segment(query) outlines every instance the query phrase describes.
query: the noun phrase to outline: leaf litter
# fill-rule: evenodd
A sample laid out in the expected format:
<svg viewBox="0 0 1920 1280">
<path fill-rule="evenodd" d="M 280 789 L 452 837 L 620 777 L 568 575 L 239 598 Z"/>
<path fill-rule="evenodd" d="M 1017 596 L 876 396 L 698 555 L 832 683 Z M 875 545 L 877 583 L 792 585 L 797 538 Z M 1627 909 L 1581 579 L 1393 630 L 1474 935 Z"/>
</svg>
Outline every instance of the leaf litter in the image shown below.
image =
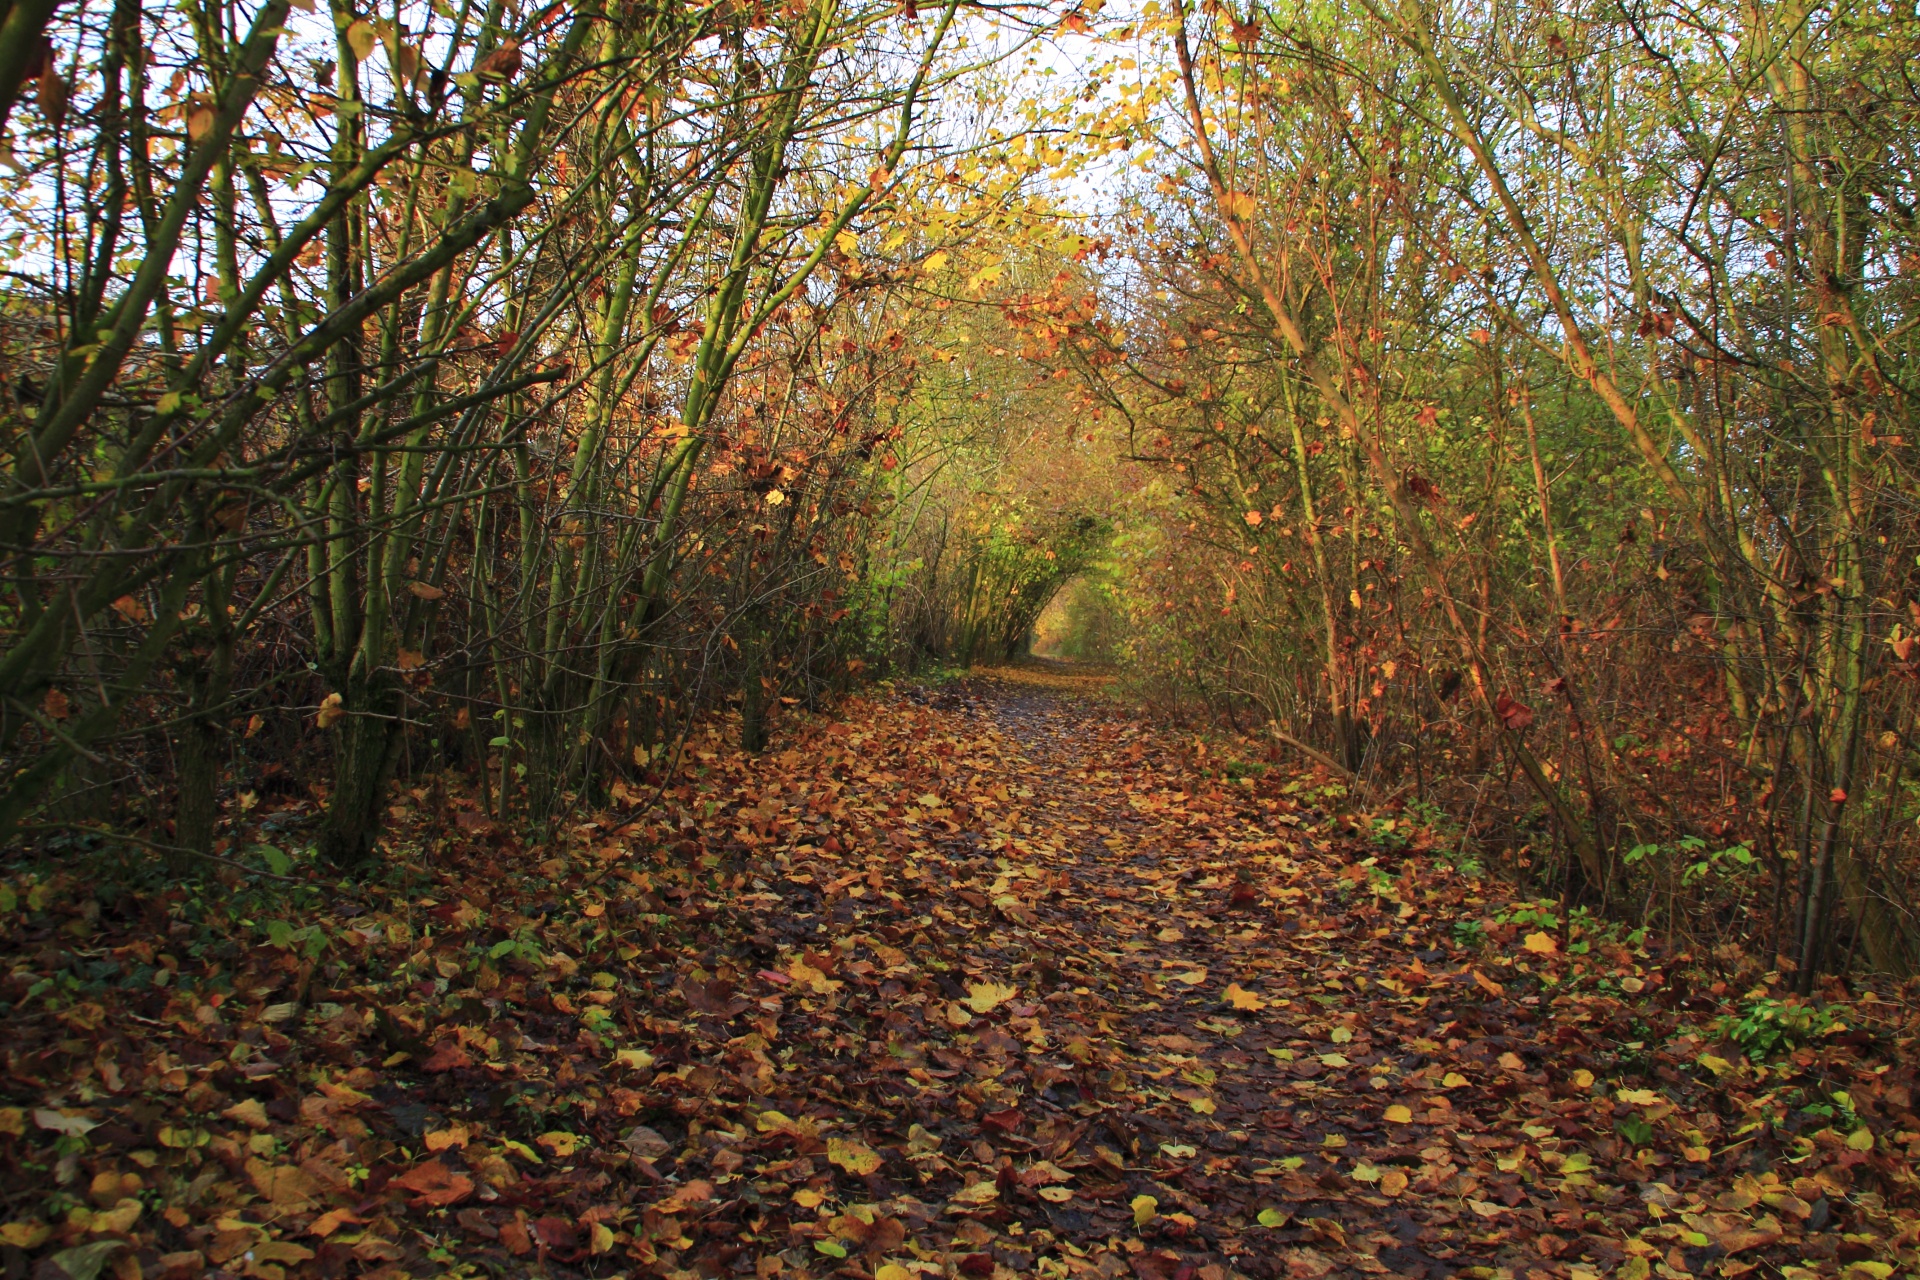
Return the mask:
<svg viewBox="0 0 1920 1280">
<path fill-rule="evenodd" d="M 1018 668 L 922 691 L 881 692 L 794 728 L 786 749 L 757 758 L 700 737 L 656 808 L 603 814 L 541 847 L 424 809 L 406 830 L 412 859 L 392 884 L 340 886 L 315 917 L 265 923 L 189 909 L 179 889 L 106 914 L 78 877 L 17 878 L 2 894 L 9 962 L 0 1249 L 9 1278 L 562 1275 L 942 1277 L 1073 1276 L 1177 1280 L 1353 1275 L 1523 1277 L 1826 1275 L 1885 1280 L 1920 1263 L 1914 1032 L 1893 1005 L 1861 1002 L 1801 1041 L 1752 1059 L 1724 1036 L 1741 994 L 1699 986 L 1685 957 L 1530 915 L 1441 857 L 1429 830 L 1382 844 L 1323 774 L 1227 777 L 1195 742 L 1088 693 L 1093 681 Z"/>
</svg>

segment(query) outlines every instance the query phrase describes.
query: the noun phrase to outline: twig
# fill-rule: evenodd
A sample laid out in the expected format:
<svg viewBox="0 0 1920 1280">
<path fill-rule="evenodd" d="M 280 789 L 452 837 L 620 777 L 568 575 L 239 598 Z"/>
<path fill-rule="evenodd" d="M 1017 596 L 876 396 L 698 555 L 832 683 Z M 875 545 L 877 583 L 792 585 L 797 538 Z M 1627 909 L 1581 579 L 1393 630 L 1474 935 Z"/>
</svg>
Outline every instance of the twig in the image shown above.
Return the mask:
<svg viewBox="0 0 1920 1280">
<path fill-rule="evenodd" d="M 318 881 L 279 874 L 257 868 L 220 854 L 160 843 L 135 836 L 79 824 L 65 824 L 51 823 L 21 827 L 21 831 L 42 831 L 79 832 L 138 846 L 168 855 L 185 855 L 224 864 L 250 875 L 291 884 L 318 884 Z"/>
<path fill-rule="evenodd" d="M 1330 756 L 1282 731 L 1276 726 L 1270 724 L 1267 728 L 1269 735 L 1279 742 L 1292 748 L 1316 762 L 1321 764 L 1357 785 L 1361 783 L 1360 776 Z"/>
</svg>

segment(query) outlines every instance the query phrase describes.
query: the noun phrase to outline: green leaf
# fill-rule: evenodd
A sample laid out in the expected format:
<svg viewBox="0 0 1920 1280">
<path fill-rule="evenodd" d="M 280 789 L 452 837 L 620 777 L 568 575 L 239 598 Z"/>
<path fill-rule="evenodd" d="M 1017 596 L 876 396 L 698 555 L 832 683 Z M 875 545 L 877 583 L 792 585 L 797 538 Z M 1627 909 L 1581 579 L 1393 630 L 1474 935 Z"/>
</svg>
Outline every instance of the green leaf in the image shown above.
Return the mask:
<svg viewBox="0 0 1920 1280">
<path fill-rule="evenodd" d="M 266 863 L 269 870 L 275 875 L 287 875 L 293 864 L 289 856 L 274 846 L 268 845 L 260 845 L 254 850 Z"/>
<path fill-rule="evenodd" d="M 814 1242 L 814 1249 L 822 1254 L 842 1260 L 848 1256 L 847 1248 L 838 1241 L 829 1239 L 821 1239 Z"/>
<path fill-rule="evenodd" d="M 509 939 L 494 944 L 487 952 L 490 959 L 498 960 L 513 951 L 516 945 L 513 940 Z"/>
<path fill-rule="evenodd" d="M 1283 1211 L 1276 1208 L 1269 1207 L 1261 1210 L 1256 1217 L 1258 1222 L 1262 1227 L 1277 1228 L 1284 1226 L 1289 1219 L 1290 1215 Z"/>
<path fill-rule="evenodd" d="M 118 1239 L 97 1242 L 66 1250 L 53 1256 L 50 1260 L 58 1270 L 71 1280 L 96 1280 L 109 1257 L 126 1246 L 126 1242 Z"/>
</svg>

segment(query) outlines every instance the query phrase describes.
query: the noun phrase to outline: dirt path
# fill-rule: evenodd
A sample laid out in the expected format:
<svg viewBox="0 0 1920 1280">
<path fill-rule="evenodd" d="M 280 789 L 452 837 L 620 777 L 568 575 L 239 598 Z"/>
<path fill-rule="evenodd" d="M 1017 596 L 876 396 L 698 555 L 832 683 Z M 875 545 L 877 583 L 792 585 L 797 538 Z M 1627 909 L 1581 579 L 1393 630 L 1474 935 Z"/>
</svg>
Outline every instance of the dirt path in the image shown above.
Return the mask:
<svg viewBox="0 0 1920 1280">
<path fill-rule="evenodd" d="M 1644 951 L 1574 934 L 1561 922 L 1526 917 L 1450 868 L 1418 827 L 1342 824 L 1317 805 L 1319 782 L 1275 771 L 1254 784 L 1208 774 L 1203 760 L 1043 665 L 971 680 L 935 695 L 900 768 L 935 751 L 953 832 L 927 849 L 893 831 L 891 855 L 919 868 L 904 923 L 880 926 L 906 953 L 877 992 L 867 1057 L 897 1069 L 854 1076 L 883 1105 L 850 1124 L 886 1161 L 870 1183 L 908 1226 L 914 1267 L 968 1275 L 1095 1273 L 1164 1280 L 1344 1274 L 1513 1277 L 1741 1275 L 1766 1259 L 1825 1269 L 1850 1260 L 1837 1221 L 1850 1214 L 1856 1260 L 1912 1224 L 1864 1186 L 1903 1165 L 1898 1154 L 1774 1171 L 1773 1155 L 1733 1136 L 1753 1109 L 1746 1068 L 1715 1057 L 1683 1027 L 1688 1001 Z M 1883 1089 L 1870 1064 L 1856 1064 L 1854 1088 Z M 894 1181 L 900 1153 L 916 1176 Z M 846 924 L 879 923 L 856 906 Z"/>
<path fill-rule="evenodd" d="M 1026 938 L 1055 1026 L 1082 1031 L 1066 1043 L 1083 1061 L 1071 1080 L 1051 1081 L 1030 1106 L 1052 1154 L 1092 1150 L 1088 1180 L 1063 1204 L 1033 1203 L 1057 1238 L 1149 1277 L 1220 1265 L 1254 1274 L 1320 1275 L 1341 1267 L 1424 1277 L 1497 1256 L 1503 1235 L 1477 1216 L 1434 1204 L 1411 1183 L 1436 1191 L 1460 1159 L 1444 1138 L 1423 1157 L 1408 1146 L 1430 1126 L 1391 1126 L 1382 1118 L 1426 1060 L 1402 1029 L 1373 1026 L 1395 995 L 1369 983 L 1385 970 L 1442 960 L 1423 933 L 1397 928 L 1394 905 L 1359 892 L 1349 862 L 1300 832 L 1299 805 L 1245 786 L 1203 798 L 1165 784 L 1181 775 L 1137 725 L 1060 691 L 1059 682 L 1021 672 L 969 684 L 985 719 L 1021 749 L 1004 763 L 1034 792 L 1002 851 L 1050 869 L 1054 887 L 1034 904 Z M 1448 1112 L 1440 1125 L 1455 1131 L 1477 1126 Z"/>
<path fill-rule="evenodd" d="M 1586 934 L 1453 869 L 1432 833 L 1397 816 L 1354 820 L 1316 777 L 1218 759 L 1095 696 L 1098 682 L 1041 666 L 872 696 L 788 728 L 772 754 L 740 754 L 720 729 L 694 740 L 660 807 L 603 814 L 541 847 L 426 808 L 394 838 L 431 852 L 280 931 L 228 915 L 222 897 L 122 899 L 111 922 L 77 876 L 23 891 L 10 917 L 9 1043 L 0 1054 L 0 1262 L 10 1278 L 225 1277 L 613 1276 L 1217 1280 L 1379 1275 L 1517 1280 L 1836 1274 L 1880 1280 L 1920 1264 L 1913 1042 L 1854 1026 L 1751 1065 L 1705 1030 L 1728 1005 L 1607 932 Z"/>
</svg>

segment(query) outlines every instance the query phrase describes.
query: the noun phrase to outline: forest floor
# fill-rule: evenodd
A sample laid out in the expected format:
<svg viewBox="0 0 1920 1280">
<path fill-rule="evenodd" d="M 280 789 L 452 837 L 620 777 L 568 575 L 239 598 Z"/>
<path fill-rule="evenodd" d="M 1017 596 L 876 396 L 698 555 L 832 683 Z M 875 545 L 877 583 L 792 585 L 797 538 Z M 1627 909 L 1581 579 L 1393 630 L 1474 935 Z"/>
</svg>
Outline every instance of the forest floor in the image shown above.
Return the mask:
<svg viewBox="0 0 1920 1280">
<path fill-rule="evenodd" d="M 432 782 L 401 795 L 386 878 L 342 886 L 285 867 L 295 885 L 236 874 L 206 889 L 113 894 L 96 874 L 15 875 L 0 902 L 9 967 L 0 1124 L 0 1257 L 7 1277 L 564 1275 L 1135 1278 L 1142 1280 L 1461 1274 L 1498 1280 L 1838 1274 L 1880 1280 L 1920 1269 L 1916 1039 L 1901 1006 L 1882 1001 L 1800 1010 L 1706 977 L 1692 961 L 1481 879 L 1439 832 L 1398 813 L 1355 813 L 1331 780 L 1179 735 L 1102 697 L 1101 678 L 1035 663 L 934 687 L 879 691 L 789 727 L 771 754 L 749 758 L 704 735 L 659 803 L 581 823 L 539 848 L 495 828 L 474 801 Z M 282 795 L 250 814 L 263 833 L 298 833 L 312 802 Z"/>
</svg>

